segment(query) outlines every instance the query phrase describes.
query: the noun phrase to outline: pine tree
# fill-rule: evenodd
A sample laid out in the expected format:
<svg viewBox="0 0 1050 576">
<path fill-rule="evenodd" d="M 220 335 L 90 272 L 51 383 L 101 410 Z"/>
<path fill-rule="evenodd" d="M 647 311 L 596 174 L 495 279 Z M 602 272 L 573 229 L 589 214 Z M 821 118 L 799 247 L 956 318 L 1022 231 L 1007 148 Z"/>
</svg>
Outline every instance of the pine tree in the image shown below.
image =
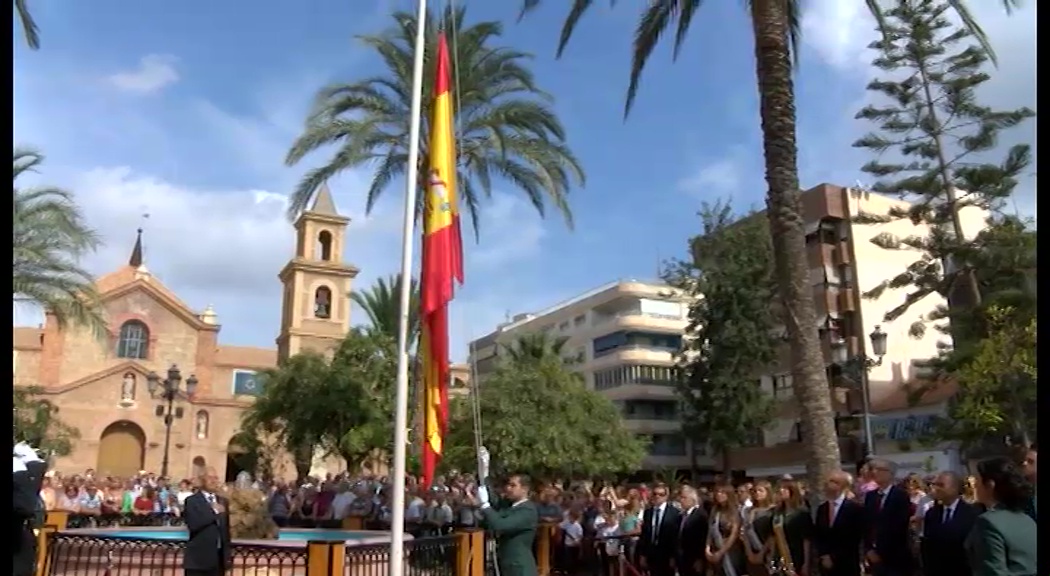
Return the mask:
<svg viewBox="0 0 1050 576">
<path fill-rule="evenodd" d="M 995 216 L 1014 190 L 1032 155 L 1028 144 L 1013 145 L 1000 163 L 987 160 L 998 146 L 1000 133 L 1023 123 L 1035 114 L 1028 108 L 1000 112 L 978 103 L 976 91 L 991 78 L 985 70 L 990 55 L 965 27 L 953 24 L 947 15 L 951 6 L 944 0 L 899 0 L 886 14 L 885 36 L 870 46 L 881 54 L 872 62 L 886 77 L 872 81 L 867 89 L 888 99 L 888 104 L 865 106 L 856 117 L 874 122 L 879 129 L 855 142 L 853 146 L 868 149 L 880 155 L 861 169 L 879 179 L 872 191 L 899 196 L 914 203 L 909 210 L 891 210 L 887 215 L 861 214 L 856 220 L 862 223 L 877 223 L 903 219 L 929 226 L 929 235 L 901 238 L 884 233 L 871 241 L 884 249 L 916 251 L 921 255 L 903 271 L 864 294 L 868 298 L 877 298 L 888 288 L 909 290 L 904 302 L 889 311 L 884 319 L 889 322 L 905 313 L 911 305 L 934 292 L 948 298 L 953 314 L 980 305 L 984 296 L 975 267 L 981 245 L 976 239 L 966 240 L 959 213 L 969 205 L 993 213 L 989 226 L 1001 223 Z M 940 310 L 926 321 L 941 319 L 946 314 Z M 926 325 L 917 323 L 914 332 L 920 335 Z M 961 336 L 953 330 L 956 341 Z"/>
<path fill-rule="evenodd" d="M 765 218 L 753 215 L 741 220 L 734 219 L 729 204 L 705 205 L 700 214 L 704 233 L 690 241 L 691 259 L 674 263 L 664 276 L 668 283 L 692 296 L 687 333 L 681 358 L 679 390 L 684 409 L 683 432 L 697 445 L 708 445 L 723 457 L 723 469 L 728 473 L 728 450 L 752 443 L 774 416 L 772 401 L 760 388 L 760 371 L 774 363 L 780 342 L 774 331 L 781 323 L 769 303 L 777 301 L 768 224 Z"/>
</svg>

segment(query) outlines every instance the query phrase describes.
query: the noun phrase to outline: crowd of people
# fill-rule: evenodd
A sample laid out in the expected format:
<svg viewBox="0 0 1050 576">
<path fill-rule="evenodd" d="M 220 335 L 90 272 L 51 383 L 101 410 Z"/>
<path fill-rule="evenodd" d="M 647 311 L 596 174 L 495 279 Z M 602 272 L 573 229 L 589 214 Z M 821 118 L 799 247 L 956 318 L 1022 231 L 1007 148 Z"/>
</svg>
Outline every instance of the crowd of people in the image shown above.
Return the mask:
<svg viewBox="0 0 1050 576">
<path fill-rule="evenodd" d="M 968 479 L 952 472 L 898 477 L 894 462 L 872 458 L 854 477 L 844 471 L 831 475 L 824 486 L 810 487 L 790 476 L 732 484 L 694 485 L 688 482 L 604 485 L 587 482 L 570 485 L 558 482 L 535 485 L 531 495 L 542 523 L 556 526 L 551 562 L 558 573 L 628 576 L 646 572 L 651 576 L 858 576 L 866 571 L 877 576 L 1035 576 L 1035 559 L 1037 451 L 1033 447 L 1021 464 L 1002 457 L 982 462 Z M 67 510 L 81 523 L 98 524 L 108 518 L 134 523 L 136 518 L 178 523 L 181 508 L 195 488 L 189 479 L 176 483 L 144 472 L 131 479 L 99 478 L 90 470 L 79 476 L 48 475 L 39 496 L 48 510 Z M 282 527 L 336 527 L 347 518 L 358 518 L 364 528 L 389 528 L 391 499 L 388 479 L 341 474 L 297 483 L 254 481 L 253 486 L 264 493 L 269 514 Z M 406 501 L 406 529 L 415 536 L 442 534 L 457 528 L 478 526 L 473 476 L 456 474 L 425 490 L 410 479 Z"/>
</svg>

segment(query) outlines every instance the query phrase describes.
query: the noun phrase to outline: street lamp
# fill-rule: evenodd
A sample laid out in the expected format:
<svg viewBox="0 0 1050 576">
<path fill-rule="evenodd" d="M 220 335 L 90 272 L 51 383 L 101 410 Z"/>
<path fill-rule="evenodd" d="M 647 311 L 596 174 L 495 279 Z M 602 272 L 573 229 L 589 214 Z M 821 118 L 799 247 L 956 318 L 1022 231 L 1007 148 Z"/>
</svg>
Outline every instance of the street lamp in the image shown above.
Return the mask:
<svg viewBox="0 0 1050 576">
<path fill-rule="evenodd" d="M 868 373 L 871 368 L 881 365 L 887 350 L 887 335 L 877 324 L 869 337 L 874 358 L 861 354 L 850 358 L 846 340 L 840 337 L 831 343 L 833 363 L 841 369 L 842 374 L 855 383 L 859 385 L 862 397 L 862 415 L 864 432 L 865 448 L 868 456 L 874 455 L 874 445 L 871 420 L 870 399 L 870 391 Z"/>
<path fill-rule="evenodd" d="M 170 439 L 173 420 L 173 405 L 176 399 L 188 399 L 194 395 L 198 382 L 194 374 L 185 380 L 185 390 L 180 389 L 182 378 L 181 372 L 177 366 L 173 364 L 167 371 L 167 378 L 163 379 L 155 372 L 150 372 L 147 376 L 147 380 L 149 392 L 152 397 L 163 399 L 166 403 L 166 409 L 163 416 L 165 427 L 165 436 L 161 476 L 167 479 L 169 464 Z"/>
</svg>

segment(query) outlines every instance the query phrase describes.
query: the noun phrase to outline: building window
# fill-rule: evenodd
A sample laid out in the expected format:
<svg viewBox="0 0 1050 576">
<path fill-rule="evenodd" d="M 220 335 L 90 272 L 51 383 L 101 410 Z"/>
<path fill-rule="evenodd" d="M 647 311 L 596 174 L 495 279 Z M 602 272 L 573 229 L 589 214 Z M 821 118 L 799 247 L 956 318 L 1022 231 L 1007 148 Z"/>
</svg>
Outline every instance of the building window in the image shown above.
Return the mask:
<svg viewBox="0 0 1050 576">
<path fill-rule="evenodd" d="M 333 239 L 332 234 L 328 231 L 321 231 L 318 235 L 317 252 L 320 259 L 324 261 L 330 261 L 332 258 L 332 251 Z"/>
<path fill-rule="evenodd" d="M 197 412 L 195 423 L 195 432 L 196 438 L 202 440 L 207 438 L 209 426 L 209 416 L 207 412 L 203 410 Z"/>
<path fill-rule="evenodd" d="M 649 454 L 652 456 L 684 456 L 687 452 L 687 444 L 683 435 L 679 434 L 655 434 L 651 436 L 651 442 L 649 448 Z"/>
<path fill-rule="evenodd" d="M 579 315 L 574 318 L 573 322 L 575 327 L 581 327 L 585 324 L 586 320 L 586 315 Z"/>
<path fill-rule="evenodd" d="M 774 398 L 780 399 L 787 398 L 793 395 L 793 383 L 792 374 L 786 374 L 774 375 L 772 379 L 772 393 Z"/>
<path fill-rule="evenodd" d="M 120 329 L 117 350 L 117 355 L 120 358 L 135 359 L 146 359 L 148 354 L 149 332 L 147 327 L 142 321 L 132 320 L 124 323 Z"/>
<path fill-rule="evenodd" d="M 326 286 L 321 286 L 315 291 L 314 308 L 314 317 L 321 319 L 327 319 L 331 318 L 332 291 Z"/>
</svg>

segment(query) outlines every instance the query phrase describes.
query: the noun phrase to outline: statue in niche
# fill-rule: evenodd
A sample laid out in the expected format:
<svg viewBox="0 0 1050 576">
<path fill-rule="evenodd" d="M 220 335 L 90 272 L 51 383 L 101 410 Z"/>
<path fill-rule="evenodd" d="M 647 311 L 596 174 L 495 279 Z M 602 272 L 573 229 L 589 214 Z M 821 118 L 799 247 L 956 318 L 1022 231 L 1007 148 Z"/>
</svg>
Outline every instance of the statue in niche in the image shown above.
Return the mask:
<svg viewBox="0 0 1050 576">
<path fill-rule="evenodd" d="M 130 402 L 134 400 L 135 392 L 136 379 L 135 375 L 131 373 L 126 373 L 123 378 L 121 389 L 121 402 Z"/>
<path fill-rule="evenodd" d="M 197 413 L 196 422 L 196 435 L 198 439 L 204 439 L 207 437 L 208 427 L 208 415 L 202 411 Z"/>
</svg>

